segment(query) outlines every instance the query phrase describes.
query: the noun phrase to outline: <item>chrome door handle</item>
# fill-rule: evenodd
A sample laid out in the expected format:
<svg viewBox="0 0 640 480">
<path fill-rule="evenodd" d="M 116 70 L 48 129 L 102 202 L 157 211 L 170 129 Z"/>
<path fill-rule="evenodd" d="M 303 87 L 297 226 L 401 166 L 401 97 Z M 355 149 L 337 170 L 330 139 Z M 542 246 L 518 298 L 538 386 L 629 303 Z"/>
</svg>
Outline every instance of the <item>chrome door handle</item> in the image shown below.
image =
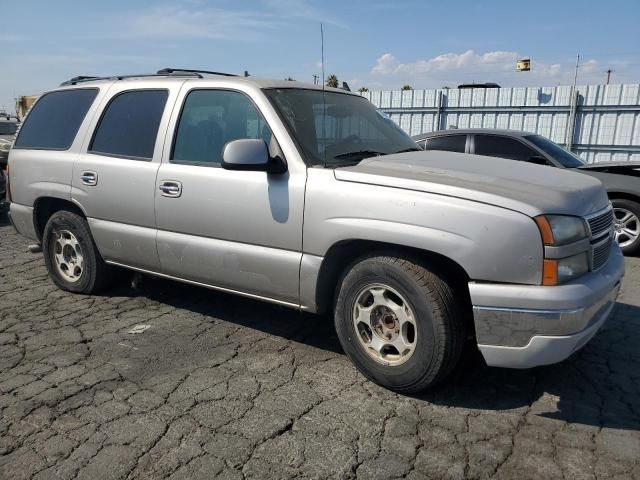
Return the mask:
<svg viewBox="0 0 640 480">
<path fill-rule="evenodd" d="M 97 185 L 98 177 L 96 172 L 90 171 L 83 171 L 81 174 L 80 178 L 83 184 L 90 186 L 94 186 Z"/>
<path fill-rule="evenodd" d="M 182 186 L 180 182 L 174 181 L 162 181 L 159 186 L 159 190 L 163 193 L 160 194 L 167 197 L 177 198 L 175 197 L 180 197 L 182 190 Z"/>
</svg>

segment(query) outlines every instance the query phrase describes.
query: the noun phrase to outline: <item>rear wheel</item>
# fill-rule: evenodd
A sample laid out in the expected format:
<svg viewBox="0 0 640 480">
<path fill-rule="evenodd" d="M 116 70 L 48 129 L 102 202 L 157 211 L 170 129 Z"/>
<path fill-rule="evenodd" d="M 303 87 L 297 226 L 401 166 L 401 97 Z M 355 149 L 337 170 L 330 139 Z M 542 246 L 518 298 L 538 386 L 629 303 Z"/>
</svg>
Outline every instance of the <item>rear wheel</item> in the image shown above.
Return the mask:
<svg viewBox="0 0 640 480">
<path fill-rule="evenodd" d="M 96 293 L 108 285 L 112 277 L 112 269 L 103 260 L 96 247 L 85 219 L 78 214 L 63 210 L 53 214 L 46 224 L 43 235 L 43 248 L 45 263 L 50 277 L 59 288 L 70 292 L 87 294 Z"/>
<path fill-rule="evenodd" d="M 637 255 L 640 251 L 640 204 L 634 201 L 625 199 L 613 199 L 612 203 L 614 211 L 615 221 L 615 237 L 622 250 L 625 255 Z"/>
<path fill-rule="evenodd" d="M 464 312 L 455 297 L 453 287 L 443 276 L 411 260 L 385 256 L 372 256 L 358 261 L 343 277 L 335 307 L 335 324 L 340 341 L 345 352 L 363 374 L 373 381 L 387 388 L 404 393 L 412 393 L 424 390 L 443 380 L 458 363 L 465 340 Z"/>
</svg>

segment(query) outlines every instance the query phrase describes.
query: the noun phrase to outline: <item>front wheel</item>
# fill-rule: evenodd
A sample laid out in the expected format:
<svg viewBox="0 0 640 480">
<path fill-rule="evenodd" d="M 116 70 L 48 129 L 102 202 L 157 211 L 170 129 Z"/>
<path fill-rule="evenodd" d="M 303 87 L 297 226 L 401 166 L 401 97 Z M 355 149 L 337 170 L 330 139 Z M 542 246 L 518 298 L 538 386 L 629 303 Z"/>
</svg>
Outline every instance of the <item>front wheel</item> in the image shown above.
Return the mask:
<svg viewBox="0 0 640 480">
<path fill-rule="evenodd" d="M 112 277 L 112 268 L 105 263 L 96 247 L 85 219 L 76 213 L 62 210 L 53 214 L 46 224 L 43 235 L 43 251 L 46 266 L 50 277 L 58 287 L 69 292 L 89 294 L 95 293 L 107 286 Z"/>
<path fill-rule="evenodd" d="M 442 381 L 455 366 L 460 358 L 466 337 L 463 304 L 454 295 L 454 289 L 442 276 L 411 260 L 386 256 L 372 256 L 358 261 L 343 277 L 335 306 L 335 324 L 339 339 L 345 352 L 363 374 L 373 381 L 389 389 L 404 393 L 413 393 L 424 390 Z"/>
<path fill-rule="evenodd" d="M 626 255 L 637 255 L 640 251 L 640 204 L 634 201 L 625 199 L 613 199 L 612 202 L 615 219 L 615 237 L 622 251 Z"/>
</svg>

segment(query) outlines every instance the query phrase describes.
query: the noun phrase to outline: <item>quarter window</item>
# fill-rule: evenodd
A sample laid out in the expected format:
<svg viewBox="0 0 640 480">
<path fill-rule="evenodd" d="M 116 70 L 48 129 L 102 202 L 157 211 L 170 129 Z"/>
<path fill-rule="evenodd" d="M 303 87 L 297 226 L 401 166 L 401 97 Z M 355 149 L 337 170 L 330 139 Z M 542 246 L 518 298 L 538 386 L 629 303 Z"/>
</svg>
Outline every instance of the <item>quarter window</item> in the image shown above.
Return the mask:
<svg viewBox="0 0 640 480">
<path fill-rule="evenodd" d="M 465 151 L 466 140 L 467 136 L 465 135 L 443 135 L 445 136 L 427 138 L 425 150 L 437 150 L 464 153 Z"/>
<path fill-rule="evenodd" d="M 189 93 L 184 103 L 175 137 L 172 158 L 172 162 L 219 166 L 222 161 L 222 152 L 226 143 L 239 139 L 262 139 L 269 145 L 272 134 L 265 120 L 255 106 L 247 96 L 239 92 L 222 90 L 194 90 Z"/>
<path fill-rule="evenodd" d="M 94 89 L 74 89 L 51 92 L 44 95 L 36 102 L 19 131 L 14 148 L 54 150 L 65 150 L 70 147 L 87 113 L 97 94 L 98 90 Z"/>
<path fill-rule="evenodd" d="M 95 132 L 89 151 L 94 153 L 112 156 L 147 160 L 152 158 L 157 137 L 159 126 L 169 93 L 165 90 L 136 90 L 122 93 L 113 98 L 106 108 Z"/>
<path fill-rule="evenodd" d="M 512 138 L 492 135 L 475 135 L 475 154 L 480 155 L 491 156 L 522 161 L 530 161 L 537 153 L 519 141 Z"/>
</svg>

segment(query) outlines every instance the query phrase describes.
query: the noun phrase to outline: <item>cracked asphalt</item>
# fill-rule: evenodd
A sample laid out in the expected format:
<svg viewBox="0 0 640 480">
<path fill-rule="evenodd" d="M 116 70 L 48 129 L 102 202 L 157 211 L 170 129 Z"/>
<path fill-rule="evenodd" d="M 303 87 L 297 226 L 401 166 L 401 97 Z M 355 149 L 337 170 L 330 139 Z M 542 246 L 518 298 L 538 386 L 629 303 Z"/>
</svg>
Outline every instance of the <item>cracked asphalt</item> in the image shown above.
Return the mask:
<svg viewBox="0 0 640 480">
<path fill-rule="evenodd" d="M 407 478 L 571 478 L 640 478 L 640 259 L 627 259 L 627 274 L 614 316 L 586 348 L 562 364 L 525 371 L 487 368 L 476 353 L 469 356 L 451 381 L 436 390 L 416 397 L 399 396 L 367 382 L 342 354 L 330 320 L 275 306 L 164 280 L 144 278 L 133 288 L 130 275 L 103 296 L 77 296 L 60 291 L 48 280 L 41 255 L 27 253 L 28 241 L 14 233 L 5 216 L 0 214 L 0 479 L 104 479 Z M 139 325 L 150 326 L 140 334 L 127 333 Z"/>
</svg>

